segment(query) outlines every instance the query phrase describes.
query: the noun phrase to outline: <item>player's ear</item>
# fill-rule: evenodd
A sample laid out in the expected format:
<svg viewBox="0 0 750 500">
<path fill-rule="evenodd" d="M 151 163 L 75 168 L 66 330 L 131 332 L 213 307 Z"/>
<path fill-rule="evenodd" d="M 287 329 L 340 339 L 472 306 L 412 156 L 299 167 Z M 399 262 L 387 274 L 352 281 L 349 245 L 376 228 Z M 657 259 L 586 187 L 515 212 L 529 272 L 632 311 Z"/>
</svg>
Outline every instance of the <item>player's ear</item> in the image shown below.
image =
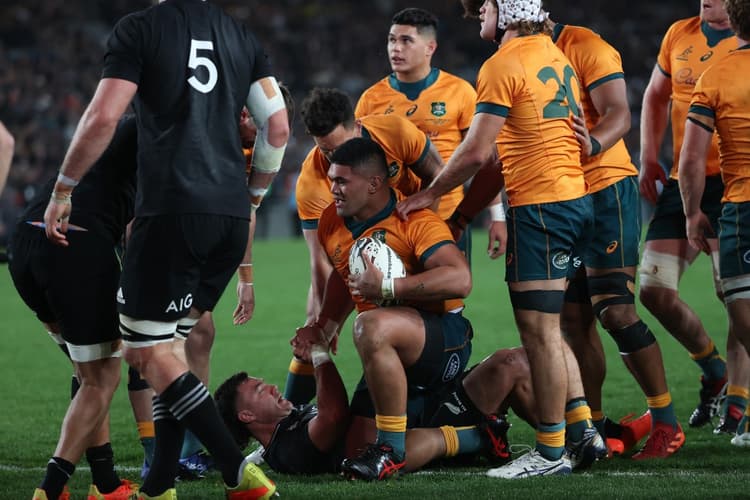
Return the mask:
<svg viewBox="0 0 750 500">
<path fill-rule="evenodd" d="M 245 424 L 249 424 L 253 423 L 256 419 L 256 416 L 251 411 L 247 410 L 242 410 L 237 413 L 237 417 L 239 421 Z"/>
<path fill-rule="evenodd" d="M 383 178 L 379 176 L 372 176 L 369 180 L 368 187 L 368 191 L 371 195 L 372 194 L 378 191 L 381 187 L 383 183 Z"/>
<path fill-rule="evenodd" d="M 437 48 L 437 41 L 433 39 L 429 41 L 426 45 L 426 55 L 429 56 L 435 55 L 434 54 Z"/>
</svg>

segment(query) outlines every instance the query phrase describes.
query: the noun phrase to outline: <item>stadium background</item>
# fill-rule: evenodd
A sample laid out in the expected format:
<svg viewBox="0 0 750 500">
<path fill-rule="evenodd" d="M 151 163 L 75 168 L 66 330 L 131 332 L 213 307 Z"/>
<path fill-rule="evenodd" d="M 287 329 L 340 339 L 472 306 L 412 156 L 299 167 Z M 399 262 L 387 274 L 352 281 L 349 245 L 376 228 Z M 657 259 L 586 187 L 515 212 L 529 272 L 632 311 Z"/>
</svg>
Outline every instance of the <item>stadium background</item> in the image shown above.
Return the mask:
<svg viewBox="0 0 750 500">
<path fill-rule="evenodd" d="M 46 0 L 0 1 L 0 118 L 16 138 L 16 152 L 7 187 L 0 195 L 0 246 L 4 245 L 15 218 L 40 185 L 56 173 L 80 117 L 98 82 L 106 37 L 114 23 L 124 14 L 150 6 L 151 0 Z M 270 56 L 276 75 L 290 87 L 298 104 L 313 86 L 336 86 L 347 92 L 355 103 L 362 90 L 390 72 L 386 50 L 386 36 L 393 13 L 408 6 L 424 7 L 434 12 L 440 17 L 439 47 L 433 61 L 436 66 L 456 74 L 473 83 L 481 62 L 493 51 L 493 46 L 478 39 L 478 22 L 462 18 L 460 1 L 396 0 L 292 0 L 260 1 L 214 0 L 255 30 Z M 626 139 L 635 162 L 638 157 L 638 128 L 641 98 L 654 64 L 661 38 L 672 20 L 697 14 L 699 2 L 679 0 L 654 2 L 621 0 L 573 2 L 547 0 L 543 2 L 555 21 L 592 27 L 621 52 L 628 85 L 633 125 Z M 284 164 L 259 217 L 258 238 L 298 234 L 293 198 L 295 173 L 312 143 L 297 118 Z"/>
</svg>

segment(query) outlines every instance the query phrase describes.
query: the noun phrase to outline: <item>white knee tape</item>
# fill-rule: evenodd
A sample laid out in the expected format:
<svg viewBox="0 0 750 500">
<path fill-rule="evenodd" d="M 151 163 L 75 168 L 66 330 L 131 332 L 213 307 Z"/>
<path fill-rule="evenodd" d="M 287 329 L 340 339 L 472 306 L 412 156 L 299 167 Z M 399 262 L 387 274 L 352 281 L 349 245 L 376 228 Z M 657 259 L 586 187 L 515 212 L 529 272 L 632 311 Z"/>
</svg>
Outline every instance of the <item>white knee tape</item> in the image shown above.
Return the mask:
<svg viewBox="0 0 750 500">
<path fill-rule="evenodd" d="M 725 303 L 728 304 L 736 300 L 743 299 L 750 299 L 750 275 L 743 275 L 741 276 L 737 276 L 721 280 L 721 289 L 723 293 Z"/>
<path fill-rule="evenodd" d="M 182 340 L 186 340 L 190 333 L 192 329 L 198 321 L 198 318 L 191 318 L 185 317 L 178 320 L 175 335 L 175 339 Z"/>
<path fill-rule="evenodd" d="M 679 282 L 682 275 L 687 266 L 687 261 L 679 256 L 648 250 L 644 251 L 639 271 L 640 281 L 641 286 L 659 287 L 674 290 L 678 289 Z"/>
<path fill-rule="evenodd" d="M 172 342 L 174 337 L 177 325 L 177 321 L 164 322 L 145 320 L 137 320 L 126 315 L 120 314 L 120 331 L 123 338 L 123 343 L 126 347 L 133 348 L 137 348 L 150 347 L 160 343 Z"/>
<path fill-rule="evenodd" d="M 121 342 L 118 338 L 117 340 L 90 345 L 74 345 L 68 342 L 67 345 L 71 360 L 75 362 L 89 362 L 108 358 L 121 357 Z"/>
</svg>

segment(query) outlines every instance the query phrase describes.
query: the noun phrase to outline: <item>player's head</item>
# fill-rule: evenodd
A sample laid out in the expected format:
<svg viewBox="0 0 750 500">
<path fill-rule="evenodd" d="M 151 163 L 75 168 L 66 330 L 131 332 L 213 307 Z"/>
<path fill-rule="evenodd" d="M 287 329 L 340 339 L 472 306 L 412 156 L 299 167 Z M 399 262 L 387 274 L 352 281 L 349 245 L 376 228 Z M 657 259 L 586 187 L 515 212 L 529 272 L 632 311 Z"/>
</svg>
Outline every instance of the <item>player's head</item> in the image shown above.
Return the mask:
<svg viewBox="0 0 750 500">
<path fill-rule="evenodd" d="M 334 88 L 314 88 L 301 104 L 300 113 L 308 134 L 312 136 L 316 144 L 329 160 L 331 155 L 340 145 L 359 134 L 355 121 L 353 109 L 350 99 L 344 92 Z"/>
<path fill-rule="evenodd" d="M 263 380 L 251 377 L 245 372 L 240 372 L 230 377 L 222 383 L 216 391 L 214 397 L 218 410 L 233 437 L 240 447 L 244 449 L 252 436 L 252 427 L 262 425 L 273 426 L 292 411 L 293 404 L 282 397 L 276 386 L 265 384 Z"/>
<path fill-rule="evenodd" d="M 340 217 L 352 217 L 358 220 L 365 220 L 382 209 L 381 205 L 389 199 L 388 172 L 386 157 L 382 147 L 370 139 L 361 137 L 349 140 L 339 147 L 332 155 L 328 176 L 332 183 L 331 188 L 337 213 Z"/>
<path fill-rule="evenodd" d="M 548 32 L 546 21 L 548 17 L 548 13 L 542 9 L 541 0 L 485 0 L 479 9 L 479 16 L 481 23 L 480 37 L 485 40 L 499 42 L 506 31 L 511 30 L 516 31 L 520 36 Z M 465 4 L 464 8 L 467 13 L 476 7 L 474 3 Z"/>
<path fill-rule="evenodd" d="M 391 66 L 394 72 L 408 76 L 414 75 L 416 79 L 424 78 L 423 72 L 429 71 L 432 57 L 437 47 L 437 38 L 438 20 L 436 16 L 430 12 L 419 8 L 408 8 L 398 12 L 393 16 L 388 37 L 388 53 Z"/>
<path fill-rule="evenodd" d="M 743 40 L 750 41 L 750 0 L 725 0 L 724 4 L 733 30 L 734 30 L 736 35 Z"/>
<path fill-rule="evenodd" d="M 729 19 L 725 5 L 725 0 L 701 0 L 700 5 L 700 16 L 701 20 L 710 24 L 729 27 Z"/>
</svg>

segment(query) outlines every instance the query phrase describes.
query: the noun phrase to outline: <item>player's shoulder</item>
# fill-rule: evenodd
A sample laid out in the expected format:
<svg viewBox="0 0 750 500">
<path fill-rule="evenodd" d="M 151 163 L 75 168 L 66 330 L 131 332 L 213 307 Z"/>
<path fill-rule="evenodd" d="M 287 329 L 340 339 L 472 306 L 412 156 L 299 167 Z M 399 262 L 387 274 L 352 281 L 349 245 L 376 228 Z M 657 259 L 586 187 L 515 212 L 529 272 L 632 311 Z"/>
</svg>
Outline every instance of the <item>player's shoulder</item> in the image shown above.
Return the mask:
<svg viewBox="0 0 750 500">
<path fill-rule="evenodd" d="M 469 82 L 462 78 L 454 74 L 441 69 L 440 68 L 438 75 L 438 80 L 444 84 L 462 88 L 467 88 L 473 90 L 472 86 Z"/>
<path fill-rule="evenodd" d="M 699 16 L 690 17 L 678 20 L 671 24 L 667 31 L 667 37 L 676 37 L 688 35 L 700 32 L 702 22 Z"/>
<path fill-rule="evenodd" d="M 387 77 L 382 78 L 364 90 L 361 95 L 360 100 L 370 96 L 380 94 L 391 89 L 388 75 Z"/>
</svg>

